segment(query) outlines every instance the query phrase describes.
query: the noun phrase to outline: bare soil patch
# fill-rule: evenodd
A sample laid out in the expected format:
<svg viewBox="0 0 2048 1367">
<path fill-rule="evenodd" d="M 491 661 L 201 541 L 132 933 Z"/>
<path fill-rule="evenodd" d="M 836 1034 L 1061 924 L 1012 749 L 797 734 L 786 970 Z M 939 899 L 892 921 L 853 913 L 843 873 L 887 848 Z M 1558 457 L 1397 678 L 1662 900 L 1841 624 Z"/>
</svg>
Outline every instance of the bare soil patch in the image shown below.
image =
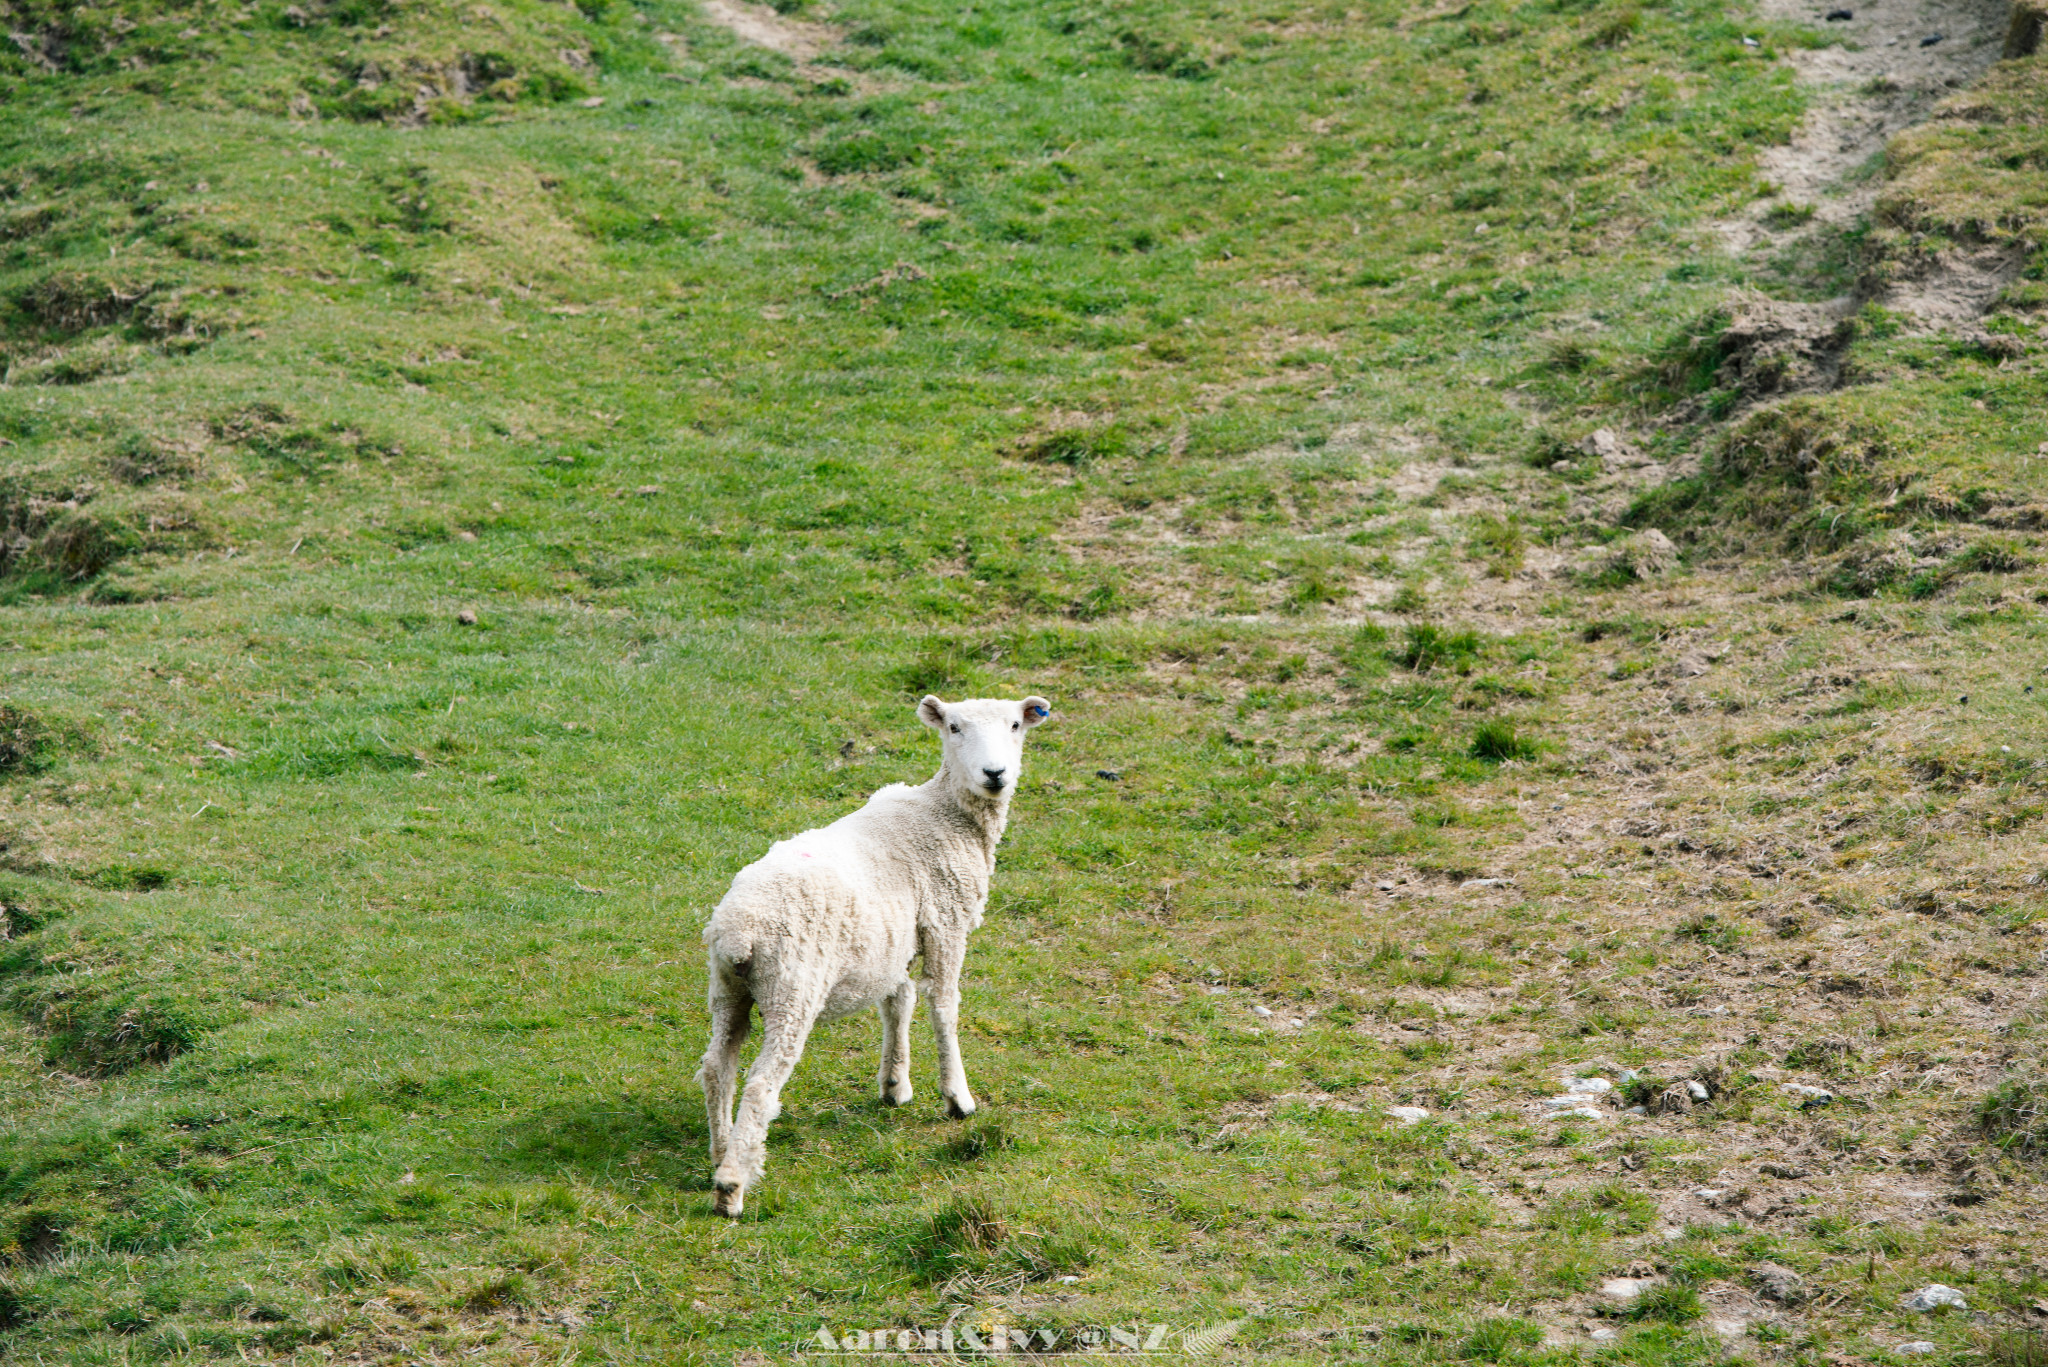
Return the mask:
<svg viewBox="0 0 2048 1367">
<path fill-rule="evenodd" d="M 1875 164 L 1889 138 L 1926 119 L 1938 100 L 1975 80 L 2000 57 L 2008 25 L 2008 0 L 1763 0 L 1763 18 L 1822 27 L 1844 39 L 1840 46 L 1790 52 L 1787 58 L 1815 96 L 1814 106 L 1788 146 L 1766 150 L 1760 159 L 1766 175 L 1780 188 L 1778 197 L 1757 202 L 1747 214 L 1717 225 L 1728 249 L 1741 253 L 1769 241 L 1777 234 L 1768 221 L 1775 210 L 1812 209 L 1814 223 L 1846 227 L 1874 206 L 1882 181 Z M 1847 10 L 1854 18 L 1829 22 L 1825 16 Z"/>
<path fill-rule="evenodd" d="M 747 42 L 778 52 L 800 63 L 810 62 L 842 41 L 844 35 L 834 26 L 789 18 L 764 5 L 747 4 L 742 0 L 703 0 L 702 8 L 707 19 L 729 30 Z"/>
</svg>

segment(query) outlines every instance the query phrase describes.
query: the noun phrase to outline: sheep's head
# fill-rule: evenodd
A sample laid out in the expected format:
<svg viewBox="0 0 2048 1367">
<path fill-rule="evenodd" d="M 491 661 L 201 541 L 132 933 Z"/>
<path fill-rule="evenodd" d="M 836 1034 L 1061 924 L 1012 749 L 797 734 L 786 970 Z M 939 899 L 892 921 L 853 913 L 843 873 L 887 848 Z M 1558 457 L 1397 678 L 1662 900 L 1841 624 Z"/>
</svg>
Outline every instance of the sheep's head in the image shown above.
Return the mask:
<svg viewBox="0 0 2048 1367">
<path fill-rule="evenodd" d="M 963 800 L 987 802 L 1005 798 L 1014 791 L 1019 774 L 1025 733 L 1050 717 L 1050 704 L 1037 695 L 1020 700 L 971 699 L 948 703 L 928 694 L 918 705 L 918 717 L 942 737 L 943 749 L 942 772 L 948 775 Z"/>
</svg>

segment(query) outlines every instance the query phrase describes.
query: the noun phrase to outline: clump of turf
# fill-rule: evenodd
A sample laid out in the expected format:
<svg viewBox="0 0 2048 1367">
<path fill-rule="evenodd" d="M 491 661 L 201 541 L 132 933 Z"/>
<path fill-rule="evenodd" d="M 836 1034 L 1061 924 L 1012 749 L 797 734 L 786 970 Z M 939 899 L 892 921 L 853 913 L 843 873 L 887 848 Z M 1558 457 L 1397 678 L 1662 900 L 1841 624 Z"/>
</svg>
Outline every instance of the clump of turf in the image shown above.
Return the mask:
<svg viewBox="0 0 2048 1367">
<path fill-rule="evenodd" d="M 1984 1133 L 2004 1151 L 2018 1156 L 2038 1158 L 2048 1154 L 2048 1072 L 2034 1069 L 2011 1076 L 1997 1086 L 1977 1105 L 1976 1118 Z"/>
</svg>

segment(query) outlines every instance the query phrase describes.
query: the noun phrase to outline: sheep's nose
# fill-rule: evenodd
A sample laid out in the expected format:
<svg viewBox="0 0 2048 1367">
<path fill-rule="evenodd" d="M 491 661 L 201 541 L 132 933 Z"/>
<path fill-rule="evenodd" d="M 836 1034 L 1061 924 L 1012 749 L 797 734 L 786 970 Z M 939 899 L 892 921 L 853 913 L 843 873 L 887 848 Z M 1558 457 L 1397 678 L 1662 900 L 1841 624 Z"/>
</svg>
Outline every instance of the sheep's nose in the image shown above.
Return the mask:
<svg viewBox="0 0 2048 1367">
<path fill-rule="evenodd" d="M 999 787 L 1006 769 L 1002 767 L 984 767 L 982 771 L 986 777 L 988 784 L 991 788 Z"/>
</svg>

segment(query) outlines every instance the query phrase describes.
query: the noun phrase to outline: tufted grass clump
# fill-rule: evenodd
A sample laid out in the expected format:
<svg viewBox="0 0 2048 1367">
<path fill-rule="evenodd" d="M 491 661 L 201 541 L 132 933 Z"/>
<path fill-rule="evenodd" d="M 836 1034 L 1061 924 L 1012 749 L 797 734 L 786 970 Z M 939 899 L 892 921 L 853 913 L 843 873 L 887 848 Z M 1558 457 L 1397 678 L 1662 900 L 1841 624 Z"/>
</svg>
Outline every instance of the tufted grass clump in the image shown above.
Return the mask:
<svg viewBox="0 0 2048 1367">
<path fill-rule="evenodd" d="M 1637 1321 L 1656 1322 L 1677 1326 L 1693 1322 L 1705 1316 L 1705 1307 L 1697 1291 L 1691 1286 L 1680 1285 L 1674 1282 L 1660 1282 L 1643 1289 L 1624 1311 L 1626 1317 Z"/>
<path fill-rule="evenodd" d="M 1481 723 L 1475 730 L 1468 751 L 1473 758 L 1495 763 L 1516 760 L 1526 761 L 1536 759 L 1540 749 L 1533 739 L 1521 733 L 1510 723 L 1496 719 Z"/>
<path fill-rule="evenodd" d="M 1496 1317 L 1483 1320 L 1459 1343 L 1457 1356 L 1464 1361 L 1495 1363 L 1511 1362 L 1543 1342 L 1544 1332 L 1541 1326 L 1522 1319 Z"/>
<path fill-rule="evenodd" d="M 2014 1074 L 1995 1087 L 1976 1105 L 1976 1119 L 1984 1134 L 2002 1150 L 2020 1157 L 2038 1158 L 2048 1154 L 2048 1076 L 2037 1069 Z"/>
<path fill-rule="evenodd" d="M 1427 673 L 1440 669 L 1462 672 L 1468 671 L 1480 654 L 1481 642 L 1477 633 L 1470 630 L 1447 630 L 1431 623 L 1414 623 L 1408 627 L 1402 644 L 1393 651 L 1392 658 L 1404 667 L 1418 673 Z"/>
</svg>

